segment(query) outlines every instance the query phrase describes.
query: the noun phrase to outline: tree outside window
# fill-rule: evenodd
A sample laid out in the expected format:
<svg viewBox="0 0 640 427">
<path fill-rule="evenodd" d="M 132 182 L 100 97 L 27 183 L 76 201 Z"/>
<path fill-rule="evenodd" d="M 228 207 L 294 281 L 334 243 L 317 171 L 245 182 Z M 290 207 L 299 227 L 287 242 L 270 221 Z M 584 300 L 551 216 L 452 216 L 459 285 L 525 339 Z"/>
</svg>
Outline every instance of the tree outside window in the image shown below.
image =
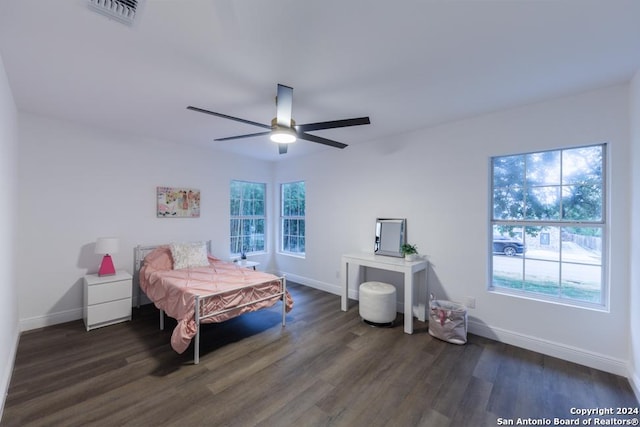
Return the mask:
<svg viewBox="0 0 640 427">
<path fill-rule="evenodd" d="M 606 221 L 605 214 L 605 173 L 606 144 L 590 146 L 492 158 L 492 227 L 491 289 L 517 293 L 579 305 L 605 306 L 606 291 L 603 256 Z"/>
<path fill-rule="evenodd" d="M 265 213 L 266 185 L 267 184 L 232 180 L 230 186 L 230 254 L 233 256 L 239 255 L 243 253 L 247 254 L 261 252 L 265 252 L 265 229 L 266 217 Z"/>
<path fill-rule="evenodd" d="M 281 252 L 298 255 L 305 255 L 305 214 L 306 196 L 305 181 L 286 183 L 281 185 Z"/>
</svg>

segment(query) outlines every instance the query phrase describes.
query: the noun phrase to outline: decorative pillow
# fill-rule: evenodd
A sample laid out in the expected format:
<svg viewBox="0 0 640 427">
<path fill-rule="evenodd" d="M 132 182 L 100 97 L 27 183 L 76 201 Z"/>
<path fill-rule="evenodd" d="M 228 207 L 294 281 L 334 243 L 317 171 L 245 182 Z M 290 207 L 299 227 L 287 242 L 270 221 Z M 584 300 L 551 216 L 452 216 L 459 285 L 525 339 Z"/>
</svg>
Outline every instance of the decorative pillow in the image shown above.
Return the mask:
<svg viewBox="0 0 640 427">
<path fill-rule="evenodd" d="M 158 270 L 171 270 L 173 267 L 173 263 L 171 253 L 168 245 L 164 246 L 159 246 L 159 247 L 148 253 L 144 259 L 144 264 L 152 267 Z"/>
<path fill-rule="evenodd" d="M 173 270 L 194 267 L 199 267 L 208 266 L 209 262 L 207 256 L 207 250 L 205 242 L 194 242 L 192 243 L 172 243 L 170 246 L 171 252 L 173 259 Z"/>
</svg>

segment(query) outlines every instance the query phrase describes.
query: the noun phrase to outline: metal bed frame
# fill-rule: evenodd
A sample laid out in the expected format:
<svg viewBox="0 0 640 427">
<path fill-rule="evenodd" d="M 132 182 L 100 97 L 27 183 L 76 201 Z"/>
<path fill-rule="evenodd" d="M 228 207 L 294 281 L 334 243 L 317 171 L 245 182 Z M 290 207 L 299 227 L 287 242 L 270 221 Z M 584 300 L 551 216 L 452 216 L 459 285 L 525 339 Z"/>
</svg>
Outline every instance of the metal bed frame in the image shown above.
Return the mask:
<svg viewBox="0 0 640 427">
<path fill-rule="evenodd" d="M 194 337 L 194 364 L 199 364 L 200 328 L 201 322 L 207 319 L 230 311 L 249 306 L 264 301 L 279 298 L 282 302 L 282 326 L 286 326 L 286 278 L 284 275 L 277 278 L 280 282 L 280 288 L 278 292 L 265 297 L 229 308 L 209 313 L 205 313 L 205 307 L 208 299 L 215 297 L 226 292 L 217 292 L 205 295 L 195 295 L 194 318 L 196 326 L 196 334 Z M 133 282 L 137 289 L 137 306 L 140 307 L 141 294 L 139 273 L 146 255 L 155 249 L 163 245 L 153 245 L 145 246 L 139 245 L 134 248 L 134 269 Z M 164 330 L 164 309 L 159 309 L 159 316 L 160 330 Z M 267 282 L 263 282 L 245 286 L 237 289 L 250 288 Z M 206 241 L 207 253 L 211 253 L 211 241 Z"/>
</svg>

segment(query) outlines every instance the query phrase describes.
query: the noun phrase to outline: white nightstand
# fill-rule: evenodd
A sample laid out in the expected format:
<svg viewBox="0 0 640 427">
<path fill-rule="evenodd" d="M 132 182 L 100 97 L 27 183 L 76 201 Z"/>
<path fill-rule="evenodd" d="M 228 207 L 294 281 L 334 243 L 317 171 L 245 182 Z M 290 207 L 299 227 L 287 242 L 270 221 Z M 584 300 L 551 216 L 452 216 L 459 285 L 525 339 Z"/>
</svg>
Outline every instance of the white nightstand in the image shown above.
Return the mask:
<svg viewBox="0 0 640 427">
<path fill-rule="evenodd" d="M 244 260 L 237 260 L 236 263 L 238 265 L 245 268 L 251 268 L 254 270 L 256 270 L 256 266 L 260 265 L 260 263 L 259 262 Z"/>
<path fill-rule="evenodd" d="M 83 316 L 87 331 L 92 329 L 125 321 L 131 320 L 132 306 L 132 277 L 129 273 L 122 271 L 110 276 L 103 276 L 101 277 L 96 274 L 89 274 L 84 277 L 84 303 Z"/>
</svg>

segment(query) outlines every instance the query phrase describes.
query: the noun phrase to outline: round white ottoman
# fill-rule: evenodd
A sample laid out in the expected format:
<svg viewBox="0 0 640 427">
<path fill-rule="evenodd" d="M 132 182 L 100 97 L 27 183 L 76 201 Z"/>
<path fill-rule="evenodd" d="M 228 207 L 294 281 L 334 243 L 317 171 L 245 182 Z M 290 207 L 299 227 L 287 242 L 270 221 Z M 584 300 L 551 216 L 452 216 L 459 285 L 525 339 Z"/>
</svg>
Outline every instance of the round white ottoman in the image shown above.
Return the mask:
<svg viewBox="0 0 640 427">
<path fill-rule="evenodd" d="M 396 290 L 395 286 L 385 283 L 372 281 L 362 283 L 359 287 L 359 314 L 365 321 L 375 324 L 388 324 L 394 322 L 396 315 Z"/>
</svg>

